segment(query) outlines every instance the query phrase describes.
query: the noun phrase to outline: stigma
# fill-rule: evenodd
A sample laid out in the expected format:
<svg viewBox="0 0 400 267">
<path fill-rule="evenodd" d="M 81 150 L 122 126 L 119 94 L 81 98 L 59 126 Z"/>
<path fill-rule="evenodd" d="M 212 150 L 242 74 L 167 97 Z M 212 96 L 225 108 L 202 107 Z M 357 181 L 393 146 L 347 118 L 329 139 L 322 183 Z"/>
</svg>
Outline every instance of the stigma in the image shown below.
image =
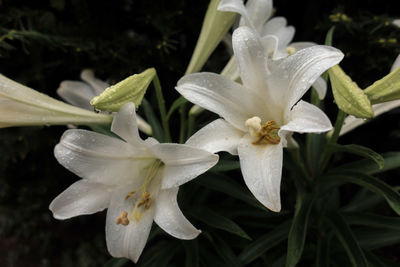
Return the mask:
<svg viewBox="0 0 400 267">
<path fill-rule="evenodd" d="M 254 145 L 277 144 L 281 143 L 280 142 L 280 138 L 278 134 L 278 132 L 280 128 L 276 123 L 275 121 L 271 120 L 263 124 L 261 124 L 261 119 L 256 116 L 246 120 L 245 125 L 249 130 L 250 135 L 256 138 L 257 139 L 251 143 Z"/>
</svg>

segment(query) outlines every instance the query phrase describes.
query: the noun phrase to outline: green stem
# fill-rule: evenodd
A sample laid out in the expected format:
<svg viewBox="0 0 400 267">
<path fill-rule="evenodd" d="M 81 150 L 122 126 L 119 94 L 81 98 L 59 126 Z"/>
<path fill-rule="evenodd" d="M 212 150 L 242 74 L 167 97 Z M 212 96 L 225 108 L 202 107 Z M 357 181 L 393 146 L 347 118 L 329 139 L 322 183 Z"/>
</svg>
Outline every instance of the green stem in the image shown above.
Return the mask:
<svg viewBox="0 0 400 267">
<path fill-rule="evenodd" d="M 186 140 L 186 135 L 185 137 L 186 129 L 186 108 L 185 110 L 186 103 L 180 106 L 182 107 L 179 108 L 180 118 L 180 128 L 179 143 L 184 143 Z"/>
<path fill-rule="evenodd" d="M 321 165 L 320 163 L 321 169 L 320 168 L 321 173 L 324 170 L 328 163 L 332 155 L 332 153 L 329 147 L 330 144 L 335 144 L 337 141 L 346 116 L 346 113 L 339 109 L 337 116 L 336 123 L 335 121 L 334 131 L 332 135 L 328 141 L 323 154 L 321 158 Z"/>
<path fill-rule="evenodd" d="M 193 134 L 194 130 L 194 128 L 196 116 L 194 115 L 189 114 L 188 119 L 188 123 L 187 138 L 188 138 Z"/>
<path fill-rule="evenodd" d="M 158 103 L 163 126 L 166 139 L 167 142 L 171 142 L 171 136 L 168 121 L 165 103 L 160 82 L 157 73 L 156 73 L 153 79 L 153 84 L 155 88 Z"/>
</svg>

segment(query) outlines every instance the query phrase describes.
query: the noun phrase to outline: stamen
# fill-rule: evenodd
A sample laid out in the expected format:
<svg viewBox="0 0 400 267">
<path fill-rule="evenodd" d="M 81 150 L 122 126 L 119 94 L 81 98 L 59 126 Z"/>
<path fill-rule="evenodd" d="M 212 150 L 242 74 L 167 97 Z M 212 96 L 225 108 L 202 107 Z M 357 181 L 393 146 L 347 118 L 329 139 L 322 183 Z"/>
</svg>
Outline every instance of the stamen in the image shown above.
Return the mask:
<svg viewBox="0 0 400 267">
<path fill-rule="evenodd" d="M 291 55 L 294 54 L 296 52 L 296 48 L 291 46 L 288 46 L 286 49 L 286 50 L 290 56 Z"/>
<path fill-rule="evenodd" d="M 136 193 L 136 190 L 131 191 L 126 197 L 125 200 L 129 199 L 129 197 L 130 197 Z"/>
<path fill-rule="evenodd" d="M 129 224 L 129 219 L 127 217 L 128 213 L 126 211 L 122 211 L 124 212 L 121 212 L 120 216 L 116 218 L 115 222 L 117 223 L 115 224 L 120 224 L 125 226 Z"/>
<path fill-rule="evenodd" d="M 257 137 L 257 141 L 255 141 L 251 143 L 255 145 L 274 144 L 279 144 L 280 140 L 280 138 L 278 134 L 278 129 L 279 131 L 280 127 L 276 126 L 276 122 L 272 120 L 271 121 L 267 121 L 264 125 L 261 125 L 261 119 L 258 117 L 255 117 L 248 119 L 245 124 L 249 129 L 250 136 Z"/>
<path fill-rule="evenodd" d="M 247 120 L 246 119 L 245 126 L 249 128 L 249 131 L 250 135 L 254 137 L 258 137 L 258 133 L 261 129 L 261 120 L 259 117 L 255 116 L 251 118 Z"/>
</svg>

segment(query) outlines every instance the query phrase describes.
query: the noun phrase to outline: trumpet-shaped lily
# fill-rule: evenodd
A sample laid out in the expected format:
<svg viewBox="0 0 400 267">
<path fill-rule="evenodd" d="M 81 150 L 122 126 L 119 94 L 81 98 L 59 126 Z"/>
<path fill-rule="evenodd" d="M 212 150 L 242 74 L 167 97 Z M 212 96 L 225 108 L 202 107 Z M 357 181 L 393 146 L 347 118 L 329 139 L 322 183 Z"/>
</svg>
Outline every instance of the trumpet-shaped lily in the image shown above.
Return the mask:
<svg viewBox="0 0 400 267">
<path fill-rule="evenodd" d="M 9 79 L 0 74 L 0 128 L 16 126 L 52 125 L 74 124 L 79 125 L 104 124 L 110 124 L 112 120 L 111 116 L 103 114 L 99 114 L 81 108 L 75 107 L 50 97 Z"/>
<path fill-rule="evenodd" d="M 108 250 L 112 256 L 129 258 L 136 263 L 146 243 L 153 220 L 165 231 L 176 238 L 185 239 L 194 239 L 200 232 L 184 216 L 180 210 L 177 203 L 178 186 L 196 177 L 216 164 L 218 156 L 206 151 L 181 144 L 159 143 L 154 138 L 149 138 L 143 141 L 139 136 L 136 120 L 134 103 L 128 103 L 122 107 L 120 111 L 114 118 L 111 129 L 120 139 L 85 130 L 75 129 L 67 130 L 62 137 L 60 142 L 55 148 L 54 153 L 59 163 L 82 178 L 56 197 L 50 205 L 50 209 L 56 219 L 65 219 L 84 214 L 91 214 L 108 208 L 106 222 L 106 238 Z"/>
<path fill-rule="evenodd" d="M 81 79 L 84 81 L 71 81 L 67 80 L 61 82 L 59 88 L 57 89 L 57 93 L 62 99 L 71 104 L 88 110 L 93 110 L 93 106 L 91 106 L 90 101 L 96 96 L 100 95 L 106 88 L 111 87 L 108 83 L 96 78 L 93 71 L 89 69 L 86 69 L 81 72 Z M 140 130 L 148 135 L 152 135 L 152 130 L 150 125 L 144 120 L 139 116 L 137 116 L 137 123 Z"/>
<path fill-rule="evenodd" d="M 179 81 L 176 89 L 188 100 L 202 107 L 220 115 L 223 119 L 217 119 L 198 131 L 186 143 L 213 152 L 226 151 L 232 154 L 238 154 L 245 183 L 257 199 L 268 208 L 278 212 L 281 208 L 280 197 L 280 186 L 283 154 L 283 150 L 290 138 L 291 132 L 310 132 L 317 133 L 329 131 L 332 127 L 328 117 L 318 108 L 300 99 L 317 78 L 326 70 L 337 63 L 343 58 L 343 54 L 337 49 L 326 46 L 315 46 L 303 49 L 281 60 L 269 62 L 263 46 L 258 34 L 248 27 L 239 27 L 233 34 L 233 49 L 243 85 L 237 83 L 221 75 L 209 73 L 198 73 L 185 76 Z"/>
<path fill-rule="evenodd" d="M 257 32 L 261 37 L 262 43 L 266 52 L 266 54 L 275 60 L 286 57 L 291 54 L 299 50 L 316 45 L 315 43 L 309 42 L 299 42 L 291 43 L 295 33 L 295 28 L 292 26 L 287 26 L 287 20 L 283 17 L 277 17 L 270 19 L 273 12 L 273 0 L 248 0 L 245 6 L 242 0 L 221 0 L 217 10 L 224 11 L 235 12 L 241 14 L 240 26 L 246 26 L 251 28 Z M 232 57 L 221 73 L 222 75 L 226 76 L 235 81 L 238 81 L 239 75 L 236 62 L 234 57 Z M 326 82 L 322 78 L 318 78 L 313 85 L 321 100 L 325 97 L 327 89 Z"/>
<path fill-rule="evenodd" d="M 341 129 L 340 134 L 341 135 L 343 135 L 351 131 L 361 125 L 368 121 L 366 120 L 349 115 L 345 118 L 344 123 Z M 374 116 L 376 117 L 386 112 L 396 108 L 400 106 L 400 100 L 392 100 L 394 101 L 390 101 L 383 103 L 372 105 L 372 107 L 374 111 Z M 391 73 L 395 70 L 400 67 L 400 54 L 396 59 L 391 68 Z"/>
</svg>

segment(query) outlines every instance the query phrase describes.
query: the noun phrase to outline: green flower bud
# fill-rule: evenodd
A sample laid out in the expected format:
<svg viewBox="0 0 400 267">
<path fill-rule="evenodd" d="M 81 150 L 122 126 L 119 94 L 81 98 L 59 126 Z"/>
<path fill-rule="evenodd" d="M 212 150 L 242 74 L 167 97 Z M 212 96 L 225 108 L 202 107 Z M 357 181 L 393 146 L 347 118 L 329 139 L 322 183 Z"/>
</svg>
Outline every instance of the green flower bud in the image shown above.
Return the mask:
<svg viewBox="0 0 400 267">
<path fill-rule="evenodd" d="M 116 84 L 111 86 L 104 90 L 100 95 L 93 98 L 90 102 L 92 106 L 99 110 L 110 111 L 118 111 L 125 104 L 129 102 L 133 102 L 136 106 L 139 106 L 149 85 L 153 79 L 156 74 L 155 68 L 150 68 L 139 74 L 135 74 L 123 80 Z"/>
<path fill-rule="evenodd" d="M 360 89 L 356 83 L 352 81 L 350 77 L 338 66 L 340 65 L 336 65 L 329 69 L 329 75 L 332 86 L 333 96 L 334 94 L 335 101 L 339 108 L 345 112 L 356 117 L 363 118 L 370 118 L 374 117 L 374 113 L 370 102 L 367 96 L 362 89 Z"/>
<path fill-rule="evenodd" d="M 200 35 L 190 62 L 186 72 L 188 74 L 200 71 L 203 66 L 211 54 L 215 49 L 227 32 L 232 26 L 237 14 L 230 12 L 225 12 L 217 11 L 217 8 L 221 0 L 211 0 L 203 23 Z"/>
<path fill-rule="evenodd" d="M 373 104 L 375 104 L 395 100 L 400 99 L 400 68 L 397 68 L 396 70 L 390 73 L 381 79 L 375 82 L 370 86 L 364 90 L 365 93 Z"/>
</svg>

